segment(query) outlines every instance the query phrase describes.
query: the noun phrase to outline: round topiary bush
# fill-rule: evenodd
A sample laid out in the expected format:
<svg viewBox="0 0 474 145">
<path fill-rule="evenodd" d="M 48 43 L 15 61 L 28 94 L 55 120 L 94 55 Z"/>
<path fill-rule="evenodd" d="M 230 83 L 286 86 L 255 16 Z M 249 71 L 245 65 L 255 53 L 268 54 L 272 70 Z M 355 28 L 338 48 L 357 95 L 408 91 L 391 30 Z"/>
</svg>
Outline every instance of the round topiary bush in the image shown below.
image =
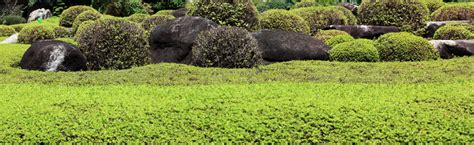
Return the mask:
<svg viewBox="0 0 474 145">
<path fill-rule="evenodd" d="M 474 4 L 460 3 L 458 4 L 448 4 L 443 6 L 437 10 L 433 12 L 431 16 L 432 20 L 437 21 L 444 21 L 463 20 L 469 20 L 473 18 L 474 18 Z"/>
<path fill-rule="evenodd" d="M 289 11 L 285 10 L 280 10 L 276 9 L 274 10 L 269 10 L 263 13 L 259 16 L 260 24 L 261 28 L 264 29 L 279 29 L 287 31 L 299 32 L 307 34 L 310 34 L 310 29 L 308 24 L 304 19 L 297 15 Z"/>
<path fill-rule="evenodd" d="M 66 27 L 72 27 L 75 19 L 76 19 L 77 16 L 83 12 L 90 10 L 95 10 L 91 7 L 87 6 L 73 6 L 63 11 L 60 17 L 60 25 Z"/>
<path fill-rule="evenodd" d="M 308 7 L 319 6 L 317 5 L 319 4 L 314 1 L 309 0 L 306 0 L 298 2 L 296 4 L 291 7 L 295 9 L 299 8 L 303 8 Z"/>
<path fill-rule="evenodd" d="M 9 16 L 5 16 L 0 19 L 0 25 L 11 25 L 25 23 L 26 21 L 26 19 L 20 16 L 12 15 L 7 15 Z"/>
<path fill-rule="evenodd" d="M 379 54 L 377 49 L 374 45 L 372 40 L 363 39 L 359 39 L 353 41 L 341 43 L 336 45 L 336 46 L 329 51 L 330 58 L 331 60 L 349 62 L 347 61 L 366 62 L 375 62 L 379 60 Z"/>
<path fill-rule="evenodd" d="M 127 16 L 127 20 L 138 23 L 141 23 L 150 16 L 149 14 L 137 13 L 132 15 L 128 17 Z"/>
<path fill-rule="evenodd" d="M 326 41 L 325 44 L 329 45 L 332 48 L 336 46 L 338 44 L 351 41 L 355 40 L 352 36 L 348 35 L 338 35 L 336 36 L 335 36 L 332 38 Z"/>
<path fill-rule="evenodd" d="M 429 17 L 429 11 L 427 7 L 422 0 L 402 0 L 404 1 L 396 0 L 389 0 L 372 2 L 372 0 L 363 0 L 361 4 L 358 9 L 358 13 L 359 23 L 364 24 L 370 25 L 389 26 L 396 26 L 400 27 L 404 31 L 409 31 L 421 35 L 424 31 L 426 21 L 428 21 Z"/>
<path fill-rule="evenodd" d="M 431 13 L 435 11 L 441 7 L 445 5 L 446 4 L 442 1 L 444 0 L 423 0 L 423 1 L 427 6 L 429 10 L 430 14 Z"/>
<path fill-rule="evenodd" d="M 239 68 L 248 68 L 253 67 L 257 65 L 261 59 L 261 55 L 257 47 L 257 43 L 255 39 L 245 29 L 234 27 L 222 27 L 213 29 L 200 33 L 196 39 L 192 51 L 192 56 L 193 64 L 198 66 L 209 67 Z"/>
<path fill-rule="evenodd" d="M 54 29 L 55 38 L 70 37 L 72 37 L 72 32 L 70 32 L 67 28 L 59 26 L 56 26 L 52 29 Z"/>
<path fill-rule="evenodd" d="M 78 40 L 79 37 L 80 39 L 80 33 L 81 35 L 82 31 L 91 26 L 96 22 L 91 20 L 90 20 L 88 21 L 82 22 L 78 28 L 74 36 L 74 38 L 77 42 Z"/>
<path fill-rule="evenodd" d="M 448 25 L 440 28 L 436 31 L 433 37 L 433 39 L 444 40 L 467 40 L 474 39 L 474 33 L 467 28 L 462 26 L 448 26 Z"/>
<path fill-rule="evenodd" d="M 199 2 L 195 3 L 188 13 L 189 16 L 198 16 L 209 19 L 221 25 L 228 26 L 234 26 L 244 28 L 251 31 L 259 30 L 258 12 L 254 5 L 250 1 L 245 3 L 238 2 L 234 3 L 210 2 L 204 3 L 206 2 Z"/>
<path fill-rule="evenodd" d="M 142 26 L 146 31 L 150 31 L 155 28 L 155 27 L 159 25 L 175 19 L 175 17 L 171 15 L 154 15 L 147 18 L 142 22 Z"/>
<path fill-rule="evenodd" d="M 85 11 L 78 15 L 75 19 L 72 28 L 73 26 L 73 32 L 76 32 L 78 27 L 80 26 L 82 22 L 90 20 L 95 20 L 99 19 L 102 15 L 102 14 L 95 10 L 87 10 L 89 11 Z"/>
<path fill-rule="evenodd" d="M 27 24 L 17 24 L 13 25 L 8 25 L 14 28 L 16 32 L 20 32 L 26 25 Z"/>
<path fill-rule="evenodd" d="M 157 15 L 172 15 L 172 13 L 176 10 L 161 10 L 156 13 L 154 14 Z"/>
<path fill-rule="evenodd" d="M 16 33 L 15 29 L 13 27 L 2 25 L 0 25 L 0 37 L 8 37 Z"/>
<path fill-rule="evenodd" d="M 135 23 L 121 19 L 101 19 L 90 24 L 82 30 L 80 30 L 78 41 L 79 47 L 88 59 L 87 65 L 90 70 L 113 69 L 127 69 L 136 66 L 142 66 L 149 62 L 149 53 L 147 41 L 144 35 L 145 31 Z"/>
<path fill-rule="evenodd" d="M 300 16 L 307 21 L 310 26 L 311 32 L 311 34 L 315 34 L 319 29 L 322 29 L 329 26 L 330 25 L 349 25 L 348 19 L 344 14 L 343 12 L 339 10 L 335 7 L 308 7 L 304 8 L 301 8 L 290 10 Z"/>
<path fill-rule="evenodd" d="M 327 41 L 332 38 L 339 35 L 344 35 L 351 36 L 351 35 L 344 31 L 338 30 L 321 30 L 315 34 L 314 37 L 315 38 L 322 41 L 326 43 L 326 41 Z"/>
<path fill-rule="evenodd" d="M 399 33 L 388 33 L 383 35 L 376 40 L 375 45 L 379 52 L 382 61 L 421 61 L 435 59 L 439 57 L 438 51 L 434 47 L 429 41 L 423 38 L 407 32 L 401 32 Z"/>
<path fill-rule="evenodd" d="M 57 38 L 53 40 L 57 40 L 65 42 L 70 44 L 76 47 L 78 47 L 78 46 L 77 42 L 70 38 Z"/>
<path fill-rule="evenodd" d="M 55 37 L 54 27 L 52 27 L 44 25 L 33 25 L 31 26 L 27 26 L 22 29 L 19 33 L 18 40 L 20 43 L 29 44 L 33 43 L 34 42 L 40 40 L 50 39 L 54 39 Z"/>
<path fill-rule="evenodd" d="M 334 7 L 340 11 L 344 13 L 343 14 L 347 17 L 348 21 L 347 25 L 357 25 L 358 21 L 356 16 L 348 9 L 342 6 L 332 6 Z"/>
</svg>

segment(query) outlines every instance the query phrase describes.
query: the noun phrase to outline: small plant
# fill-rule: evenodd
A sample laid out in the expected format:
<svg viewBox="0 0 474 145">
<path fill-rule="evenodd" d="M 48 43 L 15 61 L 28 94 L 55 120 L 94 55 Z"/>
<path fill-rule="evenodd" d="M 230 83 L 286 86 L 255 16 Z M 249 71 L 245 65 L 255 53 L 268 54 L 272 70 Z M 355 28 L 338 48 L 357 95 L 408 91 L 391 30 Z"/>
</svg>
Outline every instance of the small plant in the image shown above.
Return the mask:
<svg viewBox="0 0 474 145">
<path fill-rule="evenodd" d="M 383 35 L 377 39 L 375 45 L 379 52 L 382 61 L 420 61 L 436 59 L 439 57 L 438 51 L 434 47 L 431 43 L 427 40 L 423 38 L 407 32 L 402 32 L 398 33 L 388 33 Z"/>
<path fill-rule="evenodd" d="M 327 43 L 328 40 L 336 36 L 340 35 L 344 35 L 351 36 L 351 35 L 344 31 L 338 30 L 322 30 L 318 32 L 317 32 L 314 37 L 315 38 L 324 42 L 325 43 Z"/>
<path fill-rule="evenodd" d="M 366 62 L 375 62 L 379 60 L 379 54 L 377 49 L 374 45 L 372 40 L 363 39 L 359 39 L 357 40 L 351 41 L 338 44 L 333 48 L 329 51 L 330 57 L 331 60 L 340 61 L 347 61 Z"/>
<path fill-rule="evenodd" d="M 10 26 L 0 25 L 0 37 L 8 37 L 16 33 L 15 29 L 14 28 Z"/>
<path fill-rule="evenodd" d="M 29 44 L 30 44 L 36 41 L 41 40 L 50 39 L 54 39 L 55 37 L 55 35 L 54 28 L 49 26 L 43 25 L 31 25 L 33 26 L 28 26 L 23 28 L 19 33 L 18 40 L 20 43 Z"/>
<path fill-rule="evenodd" d="M 259 16 L 260 24 L 262 29 L 279 29 L 287 31 L 299 32 L 307 34 L 310 34 L 310 29 L 307 22 L 304 19 L 297 15 L 289 11 L 285 10 L 270 10 L 263 13 Z"/>
<path fill-rule="evenodd" d="M 440 28 L 436 31 L 433 37 L 433 39 L 448 40 L 467 40 L 474 39 L 474 35 L 473 31 L 468 29 L 467 27 L 459 26 L 448 25 Z"/>
<path fill-rule="evenodd" d="M 90 10 L 95 10 L 91 7 L 87 6 L 73 6 L 63 11 L 60 17 L 60 25 L 66 27 L 72 27 L 75 19 L 76 19 L 77 16 L 83 12 Z"/>
<path fill-rule="evenodd" d="M 469 20 L 473 18 L 474 18 L 474 4 L 468 3 L 460 3 L 458 4 L 448 4 L 444 6 L 433 12 L 431 16 L 433 21 L 444 21 L 463 20 Z"/>
<path fill-rule="evenodd" d="M 82 22 L 90 20 L 95 20 L 99 19 L 102 15 L 102 14 L 95 10 L 87 10 L 89 11 L 85 11 L 80 14 L 75 18 L 72 28 L 73 28 L 73 32 L 75 33 L 80 25 L 81 25 Z"/>
<path fill-rule="evenodd" d="M 150 16 L 144 20 L 143 19 L 142 26 L 145 30 L 146 31 L 150 32 L 157 26 L 164 23 L 175 19 L 175 17 L 171 15 L 152 15 L 154 16 Z"/>
<path fill-rule="evenodd" d="M 325 40 L 325 44 L 329 45 L 332 48 L 336 46 L 336 45 L 341 43 L 348 42 L 355 40 L 352 36 L 348 35 L 339 35 L 335 36 L 326 41 Z"/>
</svg>

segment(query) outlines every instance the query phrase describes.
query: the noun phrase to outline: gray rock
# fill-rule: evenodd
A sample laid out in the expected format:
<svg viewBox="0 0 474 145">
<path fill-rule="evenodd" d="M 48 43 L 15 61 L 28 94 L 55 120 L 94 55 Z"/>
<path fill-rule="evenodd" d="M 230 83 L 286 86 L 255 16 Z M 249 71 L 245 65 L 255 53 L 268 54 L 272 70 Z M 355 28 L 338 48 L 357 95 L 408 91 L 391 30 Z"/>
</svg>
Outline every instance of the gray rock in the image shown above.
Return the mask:
<svg viewBox="0 0 474 145">
<path fill-rule="evenodd" d="M 327 29 L 335 29 L 347 32 L 348 33 L 355 38 L 364 38 L 371 39 L 376 38 L 384 34 L 392 32 L 399 32 L 401 31 L 400 28 L 399 28 L 395 26 L 382 26 L 362 25 L 330 25 Z"/>
<path fill-rule="evenodd" d="M 49 18 L 53 16 L 52 15 L 51 11 L 47 9 L 41 8 L 42 9 L 38 9 L 30 13 L 28 20 L 28 23 L 36 20 L 40 18 L 43 18 L 41 19 L 45 20 Z"/>
<path fill-rule="evenodd" d="M 262 57 L 265 61 L 270 62 L 276 62 L 296 60 L 328 60 L 329 56 L 328 51 L 331 48 L 322 42 L 322 41 L 314 39 L 313 37 L 300 33 L 278 30 L 261 30 L 263 31 L 252 33 L 256 40 L 257 40 L 259 49 L 262 53 Z"/>
<path fill-rule="evenodd" d="M 15 33 L 17 34 L 14 34 L 9 37 L 1 42 L 0 43 L 1 44 L 13 44 L 18 43 L 18 37 L 19 33 Z"/>
<path fill-rule="evenodd" d="M 186 8 L 182 8 L 178 9 L 172 12 L 171 15 L 172 15 L 177 18 L 186 16 L 186 15 L 188 11 Z"/>
<path fill-rule="evenodd" d="M 435 48 L 437 48 L 441 57 L 442 58 L 447 59 L 452 58 L 455 56 L 470 56 L 474 55 L 474 40 L 431 40 L 430 43 L 432 43 Z"/>
<path fill-rule="evenodd" d="M 447 24 L 447 23 L 456 22 L 464 23 L 468 23 L 471 21 L 467 20 L 465 21 L 433 21 L 427 22 L 426 28 L 426 32 L 423 36 L 423 37 L 428 38 L 432 38 L 437 30 L 441 27 Z"/>
</svg>

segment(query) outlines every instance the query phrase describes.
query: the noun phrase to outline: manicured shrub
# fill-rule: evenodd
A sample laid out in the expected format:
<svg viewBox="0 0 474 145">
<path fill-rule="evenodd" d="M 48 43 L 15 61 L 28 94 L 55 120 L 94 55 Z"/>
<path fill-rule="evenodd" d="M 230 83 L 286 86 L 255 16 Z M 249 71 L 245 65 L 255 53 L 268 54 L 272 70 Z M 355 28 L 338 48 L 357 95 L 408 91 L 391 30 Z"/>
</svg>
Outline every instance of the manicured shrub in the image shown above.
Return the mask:
<svg viewBox="0 0 474 145">
<path fill-rule="evenodd" d="M 41 40 L 50 39 L 54 39 L 55 37 L 55 35 L 54 28 L 46 25 L 33 25 L 31 26 L 27 26 L 22 29 L 19 33 L 18 40 L 21 43 L 30 44 L 36 41 Z"/>
<path fill-rule="evenodd" d="M 13 27 L 2 25 L 0 25 L 0 37 L 8 37 L 16 33 L 15 29 Z"/>
<path fill-rule="evenodd" d="M 474 39 L 474 35 L 473 31 L 468 29 L 467 27 L 459 26 L 451 26 L 447 25 L 440 28 L 436 31 L 433 37 L 433 39 L 446 40 L 465 40 Z"/>
<path fill-rule="evenodd" d="M 12 15 L 7 15 L 9 16 L 5 16 L 0 19 L 0 25 L 11 25 L 25 23 L 26 21 L 26 19 L 20 16 Z"/>
<path fill-rule="evenodd" d="M 147 14 L 137 13 L 138 14 L 134 14 L 128 17 L 127 16 L 127 20 L 138 23 L 141 23 L 151 15 Z"/>
<path fill-rule="evenodd" d="M 292 5 L 292 3 L 288 3 L 284 1 L 276 0 L 271 0 L 271 1 L 263 3 L 256 4 L 258 5 L 256 6 L 258 11 L 261 12 L 262 12 L 273 9 L 285 9 L 285 10 L 289 9 Z"/>
<path fill-rule="evenodd" d="M 363 39 L 359 39 L 357 40 L 351 41 L 338 44 L 333 48 L 329 51 L 330 57 L 331 60 L 340 61 L 345 61 L 370 62 L 374 62 L 379 60 L 379 54 L 377 49 L 374 45 L 372 40 Z"/>
<path fill-rule="evenodd" d="M 20 32 L 25 26 L 28 26 L 25 24 L 17 24 L 13 25 L 9 25 L 14 28 L 16 32 Z"/>
<path fill-rule="evenodd" d="M 156 27 L 157 26 L 164 23 L 175 19 L 175 17 L 171 15 L 154 15 L 147 18 L 143 21 L 142 26 L 146 31 L 150 31 Z"/>
<path fill-rule="evenodd" d="M 309 7 L 318 6 L 318 3 L 314 2 L 316 1 L 307 0 L 303 0 L 305 1 L 298 2 L 294 5 L 291 7 L 295 9 L 300 8 Z"/>
<path fill-rule="evenodd" d="M 347 17 L 348 21 L 347 25 L 356 25 L 358 22 L 357 18 L 349 9 L 345 8 L 342 6 L 333 6 L 337 9 L 342 12 L 343 12 L 343 14 Z"/>
<path fill-rule="evenodd" d="M 82 31 L 91 26 L 96 22 L 91 20 L 90 20 L 88 21 L 82 22 L 80 26 L 78 28 L 74 36 L 74 37 L 77 42 L 79 37 L 80 39 L 80 33 L 81 35 Z"/>
<path fill-rule="evenodd" d="M 73 32 L 76 32 L 78 27 L 79 27 L 82 22 L 90 20 L 95 20 L 99 19 L 102 15 L 102 14 L 95 10 L 87 10 L 89 11 L 85 11 L 78 15 L 75 19 L 72 28 L 73 26 Z"/>
<path fill-rule="evenodd" d="M 347 25 L 349 24 L 348 19 L 344 14 L 343 12 L 339 10 L 335 7 L 308 7 L 304 8 L 301 8 L 290 10 L 300 16 L 308 22 L 310 26 L 311 32 L 313 34 L 314 34 L 320 29 L 322 29 L 330 25 Z"/>
<path fill-rule="evenodd" d="M 95 10 L 91 7 L 87 6 L 73 6 L 63 11 L 60 17 L 60 25 L 66 27 L 72 27 L 73 23 L 77 16 L 83 12 L 90 10 Z"/>
<path fill-rule="evenodd" d="M 383 35 L 377 39 L 375 45 L 379 52 L 382 61 L 420 61 L 427 60 L 436 59 L 440 56 L 437 51 L 431 43 L 427 40 L 423 38 L 407 32 L 402 32 L 398 33 L 388 33 Z"/>
<path fill-rule="evenodd" d="M 277 10 L 269 10 L 263 13 L 259 16 L 260 24 L 261 28 L 264 29 L 279 29 L 287 31 L 299 32 L 307 34 L 310 34 L 310 29 L 308 24 L 304 19 L 297 15 L 289 11 L 285 10 L 281 10 L 275 9 Z"/>
<path fill-rule="evenodd" d="M 72 37 L 72 32 L 67 29 L 67 28 L 60 26 L 55 26 L 54 29 L 55 38 L 68 37 Z"/>
<path fill-rule="evenodd" d="M 156 13 L 154 14 L 157 15 L 170 15 L 176 10 L 161 10 Z"/>
<path fill-rule="evenodd" d="M 202 2 L 198 2 L 193 5 L 192 9 L 188 13 L 189 16 L 198 16 L 209 19 L 221 25 L 230 26 L 234 26 L 244 28 L 248 30 L 254 31 L 259 29 L 258 13 L 255 7 L 251 2 L 245 3 L 239 3 L 241 2 L 231 4 L 229 3 L 216 2 L 206 3 Z"/>
<path fill-rule="evenodd" d="M 329 45 L 332 48 L 336 46 L 338 44 L 351 41 L 355 40 L 352 36 L 348 35 L 336 35 L 338 36 L 333 36 L 335 37 L 328 39 L 330 40 L 325 41 L 325 44 Z"/>
<path fill-rule="evenodd" d="M 149 53 L 147 41 L 144 35 L 145 31 L 135 23 L 121 19 L 108 18 L 106 19 L 101 19 L 90 24 L 82 30 L 79 29 L 80 34 L 78 34 L 79 38 L 77 39 L 80 48 L 86 56 L 88 61 L 87 65 L 90 70 L 113 69 L 127 69 L 136 66 L 141 66 L 149 62 Z"/>
<path fill-rule="evenodd" d="M 359 23 L 364 24 L 372 25 L 389 26 L 396 26 L 400 27 L 404 31 L 408 31 L 413 32 L 420 35 L 424 33 L 425 23 L 429 18 L 429 11 L 426 5 L 422 1 L 418 0 L 386 0 L 371 2 L 373 0 L 363 0 L 358 10 Z"/>
<path fill-rule="evenodd" d="M 261 55 L 258 50 L 256 40 L 245 29 L 234 27 L 219 27 L 221 28 L 212 29 L 208 31 L 203 32 L 199 34 L 195 41 L 196 44 L 193 46 L 192 53 L 193 64 L 198 66 L 209 67 L 239 68 L 248 68 L 253 67 L 257 65 L 261 59 Z"/>
<path fill-rule="evenodd" d="M 446 4 L 442 1 L 444 0 L 425 0 L 423 1 L 427 6 L 428 8 L 430 13 L 434 12 L 435 11 L 441 7 L 445 5 Z"/>
<path fill-rule="evenodd" d="M 437 10 L 433 12 L 431 16 L 432 20 L 437 21 L 443 21 L 462 20 L 469 20 L 473 18 L 474 18 L 474 4 L 460 3 L 458 4 L 447 4 L 443 6 Z"/>
<path fill-rule="evenodd" d="M 344 31 L 338 30 L 321 30 L 315 34 L 314 38 L 315 38 L 322 41 L 326 43 L 326 41 L 327 41 L 332 38 L 339 35 L 344 35 L 351 36 L 351 35 Z"/>
</svg>

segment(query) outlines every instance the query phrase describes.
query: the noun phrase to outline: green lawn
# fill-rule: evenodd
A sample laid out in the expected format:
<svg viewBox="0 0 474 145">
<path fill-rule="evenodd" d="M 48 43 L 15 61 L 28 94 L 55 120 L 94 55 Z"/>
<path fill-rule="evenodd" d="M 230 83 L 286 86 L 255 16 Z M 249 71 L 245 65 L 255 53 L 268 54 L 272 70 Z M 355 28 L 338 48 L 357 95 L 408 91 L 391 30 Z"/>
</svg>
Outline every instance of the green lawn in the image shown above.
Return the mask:
<svg viewBox="0 0 474 145">
<path fill-rule="evenodd" d="M 0 142 L 46 141 L 50 142 L 65 141 L 90 141 L 94 142 L 111 141 L 116 142 L 127 141 L 184 142 L 194 141 L 201 142 L 231 141 L 248 142 L 277 141 L 306 142 L 330 142 L 359 141 L 378 142 L 382 141 L 397 142 L 415 141 L 420 142 L 474 142 L 474 57 L 468 57 L 443 60 L 416 62 L 349 63 L 320 61 L 296 61 L 272 64 L 252 69 L 236 69 L 202 68 L 178 64 L 157 64 L 117 71 L 63 72 L 42 72 L 21 70 L 16 67 L 28 45 L 0 45 Z"/>
</svg>

